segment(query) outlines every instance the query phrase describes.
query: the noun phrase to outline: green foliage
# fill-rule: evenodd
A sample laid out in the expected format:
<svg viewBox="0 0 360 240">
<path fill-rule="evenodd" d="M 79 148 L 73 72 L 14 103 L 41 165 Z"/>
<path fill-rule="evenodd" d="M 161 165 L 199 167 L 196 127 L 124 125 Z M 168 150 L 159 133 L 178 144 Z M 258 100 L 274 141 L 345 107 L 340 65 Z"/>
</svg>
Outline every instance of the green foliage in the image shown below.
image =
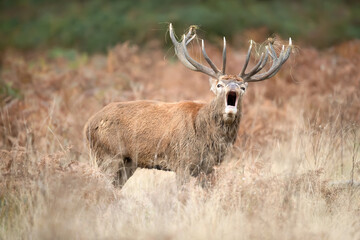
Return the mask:
<svg viewBox="0 0 360 240">
<path fill-rule="evenodd" d="M 111 0 L 65 0 L 61 1 L 49 0 L 7 0 L 0 2 L 0 32 L 2 36 L 0 40 L 0 48 L 10 46 L 25 49 L 37 47 L 59 46 L 67 48 L 76 48 L 83 51 L 103 51 L 119 42 L 130 41 L 134 43 L 142 44 L 153 38 L 164 39 L 168 23 L 173 22 L 177 29 L 184 29 L 190 25 L 195 24 L 206 30 L 206 36 L 219 36 L 226 35 L 229 39 L 246 28 L 267 27 L 270 32 L 277 33 L 285 37 L 291 36 L 315 46 L 324 47 L 339 41 L 354 38 L 360 38 L 359 18 L 360 4 L 356 1 L 348 1 L 344 2 L 339 0 L 315 1 L 306 0 L 294 1 L 276 0 L 272 1 L 260 0 L 245 0 L 241 1 L 231 0 L 222 1 L 210 0 L 186 0 L 182 1 L 168 0 L 123 0 L 119 1 Z"/>
<path fill-rule="evenodd" d="M 0 79 L 0 98 L 1 102 L 5 100 L 5 101 L 9 99 L 17 98 L 21 99 L 22 97 L 22 96 L 19 89 L 14 88 L 12 85 L 12 83 L 4 82 Z"/>
</svg>

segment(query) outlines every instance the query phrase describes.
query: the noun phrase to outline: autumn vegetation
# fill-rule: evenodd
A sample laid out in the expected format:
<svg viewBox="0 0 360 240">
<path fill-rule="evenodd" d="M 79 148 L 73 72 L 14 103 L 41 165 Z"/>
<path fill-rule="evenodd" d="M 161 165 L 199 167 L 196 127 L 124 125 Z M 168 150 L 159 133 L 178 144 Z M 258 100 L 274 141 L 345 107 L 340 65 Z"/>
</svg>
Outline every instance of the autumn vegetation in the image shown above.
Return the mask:
<svg viewBox="0 0 360 240">
<path fill-rule="evenodd" d="M 83 127 L 88 118 L 110 102 L 144 99 L 165 101 L 196 100 L 208 101 L 212 98 L 207 77 L 189 70 L 176 60 L 173 49 L 155 38 L 144 45 L 138 45 L 129 38 L 127 42 L 121 41 L 104 52 L 94 53 L 49 45 L 40 49 L 31 45 L 30 49 L 2 45 L 0 83 L 0 239 L 356 239 L 360 237 L 360 45 L 360 41 L 344 39 L 330 43 L 319 50 L 294 38 L 295 50 L 276 76 L 264 82 L 250 83 L 243 100 L 243 116 L 235 147 L 223 163 L 206 180 L 205 186 L 201 186 L 195 178 L 183 184 L 177 183 L 174 172 L 143 169 L 138 169 L 122 188 L 114 186 L 111 177 L 96 166 L 95 160 L 89 156 L 83 136 Z M 235 73 L 240 71 L 245 59 L 249 38 L 261 43 L 268 37 L 269 31 L 262 28 L 250 28 L 228 43 L 228 72 Z M 220 66 L 222 38 L 213 33 L 211 43 L 207 43 L 207 54 Z M 198 40 L 190 47 L 193 55 L 202 62 Z"/>
</svg>

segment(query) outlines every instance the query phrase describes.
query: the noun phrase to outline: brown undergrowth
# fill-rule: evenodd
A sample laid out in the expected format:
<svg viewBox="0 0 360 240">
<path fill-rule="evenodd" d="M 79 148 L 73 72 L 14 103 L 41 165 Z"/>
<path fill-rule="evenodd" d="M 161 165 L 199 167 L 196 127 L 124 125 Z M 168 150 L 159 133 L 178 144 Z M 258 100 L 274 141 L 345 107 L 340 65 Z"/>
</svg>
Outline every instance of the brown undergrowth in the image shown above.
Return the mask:
<svg viewBox="0 0 360 240">
<path fill-rule="evenodd" d="M 122 189 L 114 188 L 109 177 L 98 170 L 84 148 L 82 133 L 83 125 L 90 116 L 111 101 L 125 101 L 139 99 L 153 99 L 165 101 L 194 100 L 210 100 L 211 95 L 206 77 L 190 71 L 172 59 L 171 49 L 166 53 L 157 48 L 140 49 L 125 43 L 117 46 L 104 55 L 87 56 L 79 54 L 73 59 L 52 56 L 48 52 L 36 53 L 20 53 L 9 49 L 2 57 L 1 83 L 3 88 L 1 92 L 0 147 L 0 239 L 50 239 L 123 239 L 192 239 L 354 239 L 360 236 L 359 208 L 360 110 L 360 41 L 351 41 L 321 52 L 314 49 L 300 49 L 273 79 L 257 84 L 251 84 L 244 99 L 244 112 L 237 143 L 231 155 L 208 180 L 208 188 L 201 188 L 194 181 L 177 187 L 174 173 L 154 170 L 138 170 Z M 245 51 L 229 48 L 228 72 L 239 72 L 244 61 Z M 208 53 L 215 59 L 221 59 L 221 50 L 209 45 Z"/>
</svg>

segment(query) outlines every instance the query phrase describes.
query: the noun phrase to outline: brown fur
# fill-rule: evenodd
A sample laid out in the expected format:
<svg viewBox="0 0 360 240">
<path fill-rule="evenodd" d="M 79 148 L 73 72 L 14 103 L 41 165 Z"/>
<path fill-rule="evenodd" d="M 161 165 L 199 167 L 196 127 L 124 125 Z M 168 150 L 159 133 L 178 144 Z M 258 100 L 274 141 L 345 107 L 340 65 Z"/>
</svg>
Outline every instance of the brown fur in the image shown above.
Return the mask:
<svg viewBox="0 0 360 240">
<path fill-rule="evenodd" d="M 239 97 L 238 110 L 233 122 L 225 123 L 223 116 L 223 111 L 225 104 L 225 92 L 216 96 L 209 104 L 186 101 L 175 103 L 168 103 L 152 101 L 115 102 L 109 104 L 89 119 L 84 129 L 91 151 L 95 154 L 98 164 L 109 170 L 113 174 L 120 169 L 118 178 L 125 181 L 137 167 L 148 168 L 155 168 L 174 171 L 180 174 L 190 174 L 196 176 L 200 173 L 210 173 L 215 165 L 221 163 L 228 149 L 235 142 L 241 117 L 241 97 Z"/>
</svg>

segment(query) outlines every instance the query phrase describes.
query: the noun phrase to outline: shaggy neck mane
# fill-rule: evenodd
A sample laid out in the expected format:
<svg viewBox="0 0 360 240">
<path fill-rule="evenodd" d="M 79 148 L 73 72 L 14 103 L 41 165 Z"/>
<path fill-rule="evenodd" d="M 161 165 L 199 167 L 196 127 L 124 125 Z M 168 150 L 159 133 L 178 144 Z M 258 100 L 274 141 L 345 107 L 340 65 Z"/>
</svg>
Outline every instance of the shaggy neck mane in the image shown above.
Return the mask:
<svg viewBox="0 0 360 240">
<path fill-rule="evenodd" d="M 238 111 L 233 122 L 231 123 L 225 123 L 223 115 L 224 102 L 217 99 L 213 99 L 209 104 L 204 105 L 204 107 L 199 110 L 197 118 L 196 117 L 195 127 L 198 137 L 203 137 L 210 138 L 209 140 L 224 144 L 228 143 L 232 144 L 235 142 L 241 118 L 241 99 L 238 105 Z"/>
</svg>

